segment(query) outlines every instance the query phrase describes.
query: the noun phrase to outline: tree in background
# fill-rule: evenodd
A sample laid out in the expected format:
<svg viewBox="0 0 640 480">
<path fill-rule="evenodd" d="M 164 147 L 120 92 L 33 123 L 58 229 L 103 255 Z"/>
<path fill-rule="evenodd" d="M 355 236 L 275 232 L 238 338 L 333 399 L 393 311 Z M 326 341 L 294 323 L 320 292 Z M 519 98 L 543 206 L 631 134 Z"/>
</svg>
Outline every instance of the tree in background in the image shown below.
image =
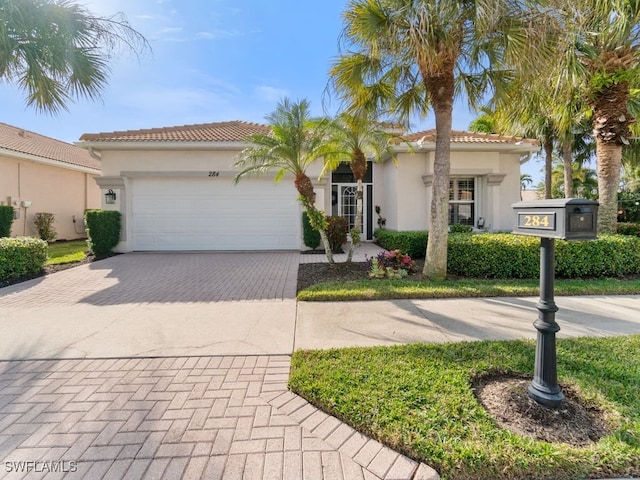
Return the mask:
<svg viewBox="0 0 640 480">
<path fill-rule="evenodd" d="M 424 271 L 426 277 L 436 280 L 445 279 L 447 270 L 448 208 L 450 165 L 450 142 L 454 99 L 464 92 L 472 105 L 476 107 L 489 89 L 502 90 L 504 82 L 512 76 L 510 67 L 528 68 L 532 60 L 545 53 L 544 28 L 535 22 L 541 15 L 530 15 L 530 2 L 513 0 L 453 0 L 449 1 L 427 0 L 351 0 L 343 16 L 345 22 L 342 37 L 346 52 L 337 59 L 330 72 L 331 81 L 341 100 L 356 112 L 363 110 L 390 112 L 406 124 L 413 113 L 425 114 L 430 107 L 434 112 L 437 131 L 431 204 L 429 218 L 429 234 Z"/>
<path fill-rule="evenodd" d="M 92 99 L 99 97 L 107 85 L 108 64 L 111 54 L 121 46 L 137 52 L 148 48 L 148 43 L 142 35 L 132 28 L 122 14 L 106 17 L 96 16 L 84 7 L 69 0 L 0 0 L 0 79 L 16 85 L 26 93 L 26 103 L 37 110 L 56 113 L 65 108 L 72 99 L 82 97 Z"/>
</svg>

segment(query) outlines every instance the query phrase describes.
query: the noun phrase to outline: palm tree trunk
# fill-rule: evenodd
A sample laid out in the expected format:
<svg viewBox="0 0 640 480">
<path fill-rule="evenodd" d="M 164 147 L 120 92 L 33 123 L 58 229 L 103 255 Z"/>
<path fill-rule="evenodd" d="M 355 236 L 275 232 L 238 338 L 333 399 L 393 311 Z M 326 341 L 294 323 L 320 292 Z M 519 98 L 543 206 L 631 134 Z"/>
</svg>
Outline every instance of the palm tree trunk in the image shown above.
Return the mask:
<svg viewBox="0 0 640 480">
<path fill-rule="evenodd" d="M 596 146 L 599 202 L 600 204 L 598 211 L 598 231 L 602 233 L 615 233 L 617 224 L 618 191 L 620 180 L 620 175 L 622 152 L 622 145 L 612 142 L 606 142 L 599 138 L 596 138 Z"/>
<path fill-rule="evenodd" d="M 564 140 L 562 147 L 564 170 L 564 186 L 565 198 L 572 198 L 574 194 L 573 189 L 573 180 L 572 157 L 572 147 L 571 142 L 568 138 Z"/>
<path fill-rule="evenodd" d="M 598 221 L 598 230 L 603 233 L 615 233 L 617 224 L 618 193 L 620 178 L 621 163 L 623 144 L 628 142 L 630 135 L 629 125 L 635 121 L 628 110 L 628 104 L 630 93 L 630 85 L 626 82 L 614 82 L 613 84 L 603 88 L 593 101 L 593 133 L 596 140 L 596 148 L 599 202 Z"/>
<path fill-rule="evenodd" d="M 326 232 L 326 231 L 321 229 L 319 232 L 323 246 L 325 250 L 325 254 L 328 262 L 330 264 L 334 264 L 331 247 L 330 246 Z"/>
<path fill-rule="evenodd" d="M 430 81 L 425 79 L 435 115 L 436 131 L 436 139 L 431 203 L 428 238 L 423 273 L 429 280 L 446 280 L 447 270 L 448 232 L 450 173 L 450 144 L 452 121 L 454 83 L 453 68 L 451 72 Z"/>
<path fill-rule="evenodd" d="M 313 228 L 319 232 L 328 262 L 332 265 L 334 262 L 331 249 L 325 229 L 326 227 L 326 220 L 323 212 L 319 211 L 314 205 L 315 199 L 315 192 L 310 178 L 304 172 L 298 172 L 295 177 L 294 184 L 300 196 L 300 201 L 307 212 L 310 223 Z"/>
<path fill-rule="evenodd" d="M 553 140 L 551 136 L 545 136 L 543 147 L 545 152 L 545 199 L 552 199 L 552 171 L 553 149 Z"/>
</svg>

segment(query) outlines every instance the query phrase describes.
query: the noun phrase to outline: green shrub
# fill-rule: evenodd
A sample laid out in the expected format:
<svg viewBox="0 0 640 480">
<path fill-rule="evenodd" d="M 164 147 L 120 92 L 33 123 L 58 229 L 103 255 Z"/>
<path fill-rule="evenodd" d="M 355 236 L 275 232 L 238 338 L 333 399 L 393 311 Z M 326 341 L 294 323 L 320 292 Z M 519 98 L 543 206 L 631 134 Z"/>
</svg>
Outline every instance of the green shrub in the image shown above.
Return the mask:
<svg viewBox="0 0 640 480">
<path fill-rule="evenodd" d="M 342 252 L 342 245 L 347 242 L 348 222 L 346 218 L 338 216 L 327 216 L 328 225 L 326 231 L 329 244 L 332 252 Z"/>
<path fill-rule="evenodd" d="M 628 222 L 624 223 L 617 223 L 617 233 L 624 235 L 631 235 L 640 237 L 640 223 L 631 223 Z"/>
<path fill-rule="evenodd" d="M 408 255 L 414 259 L 419 259 L 425 257 L 427 243 L 428 233 L 424 231 L 393 231 L 381 229 L 377 229 L 374 233 L 377 245 L 389 251 L 398 250 L 402 253 Z"/>
<path fill-rule="evenodd" d="M 53 225 L 55 215 L 52 213 L 45 212 L 35 213 L 34 219 L 34 223 L 38 232 L 40 238 L 48 243 L 56 239 L 57 234 Z"/>
<path fill-rule="evenodd" d="M 47 242 L 42 240 L 28 237 L 8 238 L 0 238 L 0 282 L 38 273 L 41 272 L 47 259 Z"/>
<path fill-rule="evenodd" d="M 449 226 L 449 232 L 452 233 L 471 233 L 473 229 L 472 226 L 468 225 L 457 224 L 453 224 Z"/>
<path fill-rule="evenodd" d="M 302 213 L 303 239 L 304 245 L 314 250 L 320 245 L 321 241 L 320 233 L 312 227 L 307 213 L 306 211 Z"/>
<path fill-rule="evenodd" d="M 508 234 L 483 234 L 449 234 L 448 252 L 448 274 L 479 278 L 539 278 L 540 264 L 540 238 Z M 640 238 L 620 235 L 601 235 L 597 240 L 584 242 L 555 240 L 555 273 L 558 278 L 611 277 L 640 273 Z"/>
<path fill-rule="evenodd" d="M 111 253 L 113 248 L 118 244 L 120 236 L 121 224 L 121 216 L 120 212 L 95 209 L 85 211 L 85 222 L 89 249 L 96 255 L 107 255 Z"/>
<path fill-rule="evenodd" d="M 536 278 L 539 273 L 539 256 L 540 240 L 534 237 L 506 234 L 492 234 L 488 233 L 474 234 L 458 234 L 449 234 L 447 270 L 448 274 L 479 278 Z"/>
<path fill-rule="evenodd" d="M 13 220 L 13 214 L 14 210 L 13 207 L 5 205 L 0 205 L 0 237 L 10 237 L 11 228 Z"/>
<path fill-rule="evenodd" d="M 556 241 L 556 276 L 563 278 L 596 277 L 614 277 L 640 273 L 640 238 L 631 236 L 619 235 L 610 235 L 600 234 L 597 240 L 584 242 L 574 242 Z"/>
</svg>

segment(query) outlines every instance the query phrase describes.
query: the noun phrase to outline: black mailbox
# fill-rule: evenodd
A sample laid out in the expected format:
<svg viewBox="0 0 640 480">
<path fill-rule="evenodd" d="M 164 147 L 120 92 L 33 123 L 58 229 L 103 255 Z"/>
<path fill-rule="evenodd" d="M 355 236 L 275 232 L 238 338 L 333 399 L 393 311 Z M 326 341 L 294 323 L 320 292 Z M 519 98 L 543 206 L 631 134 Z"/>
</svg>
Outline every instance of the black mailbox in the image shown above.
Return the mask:
<svg viewBox="0 0 640 480">
<path fill-rule="evenodd" d="M 532 236 L 570 240 L 591 240 L 597 237 L 597 218 L 598 202 L 584 199 L 569 198 L 571 199 L 551 199 L 532 201 L 524 201 L 512 205 L 515 217 L 513 233 Z"/>
</svg>

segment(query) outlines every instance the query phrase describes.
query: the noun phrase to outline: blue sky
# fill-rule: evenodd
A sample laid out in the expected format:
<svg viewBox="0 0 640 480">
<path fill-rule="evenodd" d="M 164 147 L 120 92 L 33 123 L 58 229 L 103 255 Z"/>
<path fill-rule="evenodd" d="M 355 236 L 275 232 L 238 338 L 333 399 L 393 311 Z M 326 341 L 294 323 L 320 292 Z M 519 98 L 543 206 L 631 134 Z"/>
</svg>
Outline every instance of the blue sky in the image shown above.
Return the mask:
<svg viewBox="0 0 640 480">
<path fill-rule="evenodd" d="M 131 24 L 149 40 L 153 51 L 139 57 L 124 51 L 112 59 L 109 85 L 100 101 L 78 100 L 68 110 L 54 117 L 26 108 L 23 93 L 14 85 L 0 83 L 1 121 L 68 142 L 75 142 L 84 133 L 158 127 L 232 120 L 263 122 L 265 115 L 274 110 L 278 100 L 284 96 L 309 99 L 314 114 L 323 114 L 323 95 L 327 83 L 330 64 L 338 53 L 338 39 L 342 26 L 341 16 L 347 0 L 327 0 L 314 4 L 298 0 L 85 0 L 80 2 L 92 11 L 105 16 L 122 11 Z M 475 116 L 459 101 L 454 112 L 453 125 L 455 129 L 466 129 Z M 412 125 L 412 131 L 434 128 L 432 115 Z M 537 176 L 540 164 L 532 159 L 526 171 Z M 333 102 L 327 113 L 331 114 L 337 105 Z"/>
</svg>

